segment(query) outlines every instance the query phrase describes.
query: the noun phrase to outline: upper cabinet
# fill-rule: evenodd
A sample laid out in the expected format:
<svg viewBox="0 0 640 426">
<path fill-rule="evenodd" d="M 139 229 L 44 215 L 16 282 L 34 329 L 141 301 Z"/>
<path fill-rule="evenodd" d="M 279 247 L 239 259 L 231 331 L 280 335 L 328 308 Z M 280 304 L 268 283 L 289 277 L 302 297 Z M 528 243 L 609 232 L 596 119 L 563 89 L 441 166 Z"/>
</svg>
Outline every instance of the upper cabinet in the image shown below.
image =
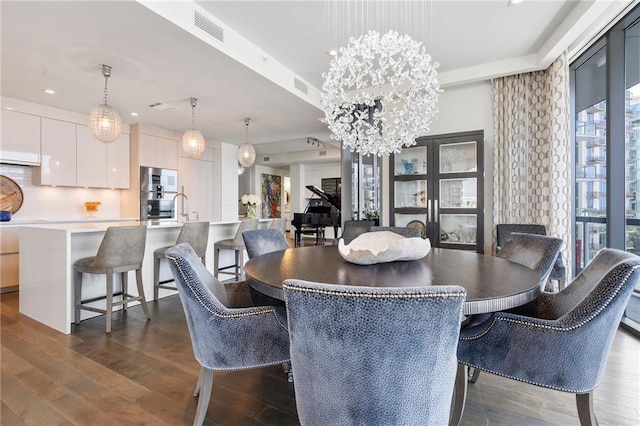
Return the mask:
<svg viewBox="0 0 640 426">
<path fill-rule="evenodd" d="M 139 162 L 141 166 L 154 167 L 178 170 L 178 143 L 175 139 L 166 138 L 140 132 L 138 136 L 139 150 Z"/>
<path fill-rule="evenodd" d="M 86 187 L 106 187 L 107 177 L 107 145 L 97 140 L 91 133 L 88 126 L 80 125 L 76 125 L 77 169 L 77 186 Z"/>
<path fill-rule="evenodd" d="M 41 165 L 34 174 L 34 184 L 45 185 L 76 186 L 76 125 L 68 122 L 45 118 L 41 118 Z"/>
<path fill-rule="evenodd" d="M 115 141 L 106 145 L 106 187 L 111 188 L 124 189 L 130 187 L 130 144 L 129 135 L 125 134 L 121 134 Z"/>
<path fill-rule="evenodd" d="M 39 116 L 22 113 L 3 109 L 1 112 L 1 121 L 0 162 L 15 164 L 34 165 L 40 165 L 41 160 L 40 153 L 40 137 L 41 125 Z"/>
<path fill-rule="evenodd" d="M 416 146 L 403 149 L 400 153 L 390 156 L 390 193 L 390 219 L 392 225 L 406 226 L 413 221 L 419 221 L 426 226 L 431 243 L 435 247 L 465 249 L 483 251 L 483 131 L 476 131 L 447 135 L 418 138 Z"/>
</svg>

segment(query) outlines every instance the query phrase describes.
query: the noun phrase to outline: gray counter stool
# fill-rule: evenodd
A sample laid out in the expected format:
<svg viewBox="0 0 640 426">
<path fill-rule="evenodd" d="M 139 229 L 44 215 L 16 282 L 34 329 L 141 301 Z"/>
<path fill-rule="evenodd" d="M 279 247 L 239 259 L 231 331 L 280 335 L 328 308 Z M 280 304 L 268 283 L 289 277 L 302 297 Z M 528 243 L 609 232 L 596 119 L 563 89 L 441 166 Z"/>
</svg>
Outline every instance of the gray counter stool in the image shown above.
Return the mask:
<svg viewBox="0 0 640 426">
<path fill-rule="evenodd" d="M 210 222 L 206 221 L 201 222 L 185 222 L 182 227 L 175 244 L 188 243 L 192 248 L 204 264 L 206 265 L 205 259 L 209 235 Z M 162 259 L 166 259 L 165 252 L 172 246 L 160 247 L 154 251 L 154 301 L 158 301 L 159 289 L 162 288 L 177 291 L 176 285 L 168 285 L 168 283 L 175 282 L 173 278 L 166 280 L 160 281 L 160 263 Z"/>
<path fill-rule="evenodd" d="M 106 333 L 111 333 L 112 307 L 122 305 L 125 311 L 127 304 L 136 301 L 140 301 L 146 318 L 150 319 L 145 297 L 142 278 L 142 264 L 144 256 L 147 230 L 146 226 L 128 226 L 124 227 L 108 227 L 96 256 L 79 259 L 73 265 L 75 275 L 74 284 L 75 316 L 75 325 L 80 323 L 80 313 L 82 309 L 106 314 Z M 82 300 L 82 281 L 83 273 L 94 274 L 106 274 L 106 296 Z M 135 271 L 138 292 L 138 296 L 128 295 L 128 271 Z M 117 273 L 121 274 L 122 280 L 122 288 L 120 292 L 114 293 L 113 277 Z M 106 298 L 106 309 L 97 308 L 86 304 Z M 114 302 L 114 296 L 121 296 L 122 300 Z"/>
<path fill-rule="evenodd" d="M 259 222 L 258 219 L 247 219 L 241 221 L 234 237 L 235 238 L 217 241 L 214 245 L 214 276 L 218 278 L 220 272 L 234 276 L 240 279 L 244 273 L 243 260 L 243 253 L 245 249 L 244 239 L 243 241 L 242 233 L 247 230 L 258 229 Z M 220 250 L 233 250 L 235 253 L 235 263 L 229 266 L 219 267 L 219 258 Z M 235 272 L 221 272 L 230 268 L 234 268 Z"/>
<path fill-rule="evenodd" d="M 273 218 L 271 222 L 269 228 L 270 229 L 280 229 L 283 233 L 285 236 L 286 234 L 287 219 L 283 218 Z"/>
</svg>

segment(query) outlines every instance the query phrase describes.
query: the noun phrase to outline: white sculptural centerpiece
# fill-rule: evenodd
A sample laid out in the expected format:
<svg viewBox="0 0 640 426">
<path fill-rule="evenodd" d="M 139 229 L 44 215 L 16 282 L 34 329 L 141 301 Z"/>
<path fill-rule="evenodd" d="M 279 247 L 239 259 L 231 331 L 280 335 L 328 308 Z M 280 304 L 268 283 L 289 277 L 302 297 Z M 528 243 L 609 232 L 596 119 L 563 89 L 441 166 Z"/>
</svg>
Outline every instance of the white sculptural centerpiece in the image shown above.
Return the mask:
<svg viewBox="0 0 640 426">
<path fill-rule="evenodd" d="M 429 253 L 431 247 L 429 238 L 425 239 L 417 237 L 411 238 L 407 238 L 393 232 L 387 231 L 380 231 L 376 232 L 366 232 L 353 239 L 350 244 L 345 244 L 343 238 L 338 241 L 338 250 L 341 256 L 349 262 L 362 265 L 368 265 L 385 262 L 414 260 L 421 259 Z"/>
</svg>

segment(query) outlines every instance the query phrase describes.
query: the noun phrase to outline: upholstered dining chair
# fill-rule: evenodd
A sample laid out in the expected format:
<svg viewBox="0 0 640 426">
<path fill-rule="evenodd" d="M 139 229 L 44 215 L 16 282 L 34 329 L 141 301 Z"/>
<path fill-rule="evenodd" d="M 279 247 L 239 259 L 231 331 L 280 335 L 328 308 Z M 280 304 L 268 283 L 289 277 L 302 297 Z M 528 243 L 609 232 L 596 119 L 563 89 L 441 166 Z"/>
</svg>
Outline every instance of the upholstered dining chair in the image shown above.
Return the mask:
<svg viewBox="0 0 640 426">
<path fill-rule="evenodd" d="M 460 364 L 457 383 L 466 386 L 466 368 L 471 367 L 523 382 L 560 391 L 576 394 L 577 411 L 581 425 L 597 425 L 593 404 L 593 392 L 602 378 L 610 348 L 625 307 L 640 276 L 640 257 L 629 253 L 613 249 L 602 249 L 571 284 L 558 293 L 543 293 L 535 300 L 528 304 L 510 311 L 494 313 L 485 323 L 462 329 L 458 346 L 458 360 Z M 455 408 L 452 418 L 460 420 L 464 406 L 464 391 L 457 390 Z"/>
<path fill-rule="evenodd" d="M 242 233 L 247 230 L 258 229 L 259 223 L 259 219 L 244 219 L 246 220 L 241 220 L 238 228 L 235 233 L 234 238 L 230 239 L 221 240 L 214 243 L 214 275 L 217 279 L 220 273 L 232 275 L 239 279 L 241 278 L 244 272 L 244 252 L 245 248 Z M 235 259 L 235 263 L 231 265 L 220 267 L 219 262 L 220 250 L 230 250 L 234 251 Z M 233 268 L 235 272 L 221 272 Z"/>
<path fill-rule="evenodd" d="M 280 229 L 257 229 L 244 231 L 242 235 L 249 259 L 251 259 L 257 256 L 275 251 L 284 250 L 290 248 L 290 246 L 285 236 Z"/>
<path fill-rule="evenodd" d="M 374 221 L 364 220 L 346 220 L 343 226 L 342 234 L 339 238 L 335 238 L 332 245 L 338 245 L 338 241 L 341 237 L 343 239 L 345 244 L 348 244 L 354 239 L 361 234 L 369 231 L 369 230 L 375 223 Z"/>
<path fill-rule="evenodd" d="M 199 396 L 194 425 L 201 425 L 205 418 L 211 394 L 214 378 L 214 371 L 242 370 L 286 363 L 290 358 L 286 314 L 284 307 L 268 307 L 230 308 L 221 302 L 228 296 L 220 282 L 207 270 L 189 244 L 179 244 L 167 250 L 166 255 L 176 282 L 188 326 L 195 358 L 201 366 L 199 378 L 193 396 Z"/>
<path fill-rule="evenodd" d="M 497 253 L 510 237 L 512 233 L 524 233 L 542 235 L 546 235 L 546 226 L 539 224 L 497 224 L 496 229 L 497 245 L 496 249 Z M 565 286 L 567 275 L 567 271 L 561 254 L 558 255 L 549 277 L 550 280 L 558 281 L 558 288 L 561 290 Z"/>
<path fill-rule="evenodd" d="M 81 309 L 106 314 L 106 333 L 111 333 L 112 311 L 114 306 L 123 306 L 123 310 L 127 310 L 127 304 L 138 300 L 141 304 L 146 318 L 150 320 L 150 315 L 147 307 L 142 278 L 142 264 L 144 256 L 147 230 L 146 226 L 128 226 L 124 227 L 108 227 L 95 256 L 83 258 L 74 262 L 73 268 L 75 273 L 74 284 L 75 324 L 79 324 L 81 319 Z M 85 274 L 106 274 L 106 296 L 82 300 L 82 279 Z M 128 271 L 135 271 L 138 296 L 128 294 Z M 120 292 L 114 293 L 114 274 L 121 274 L 122 287 Z M 105 299 L 106 305 L 104 309 L 93 306 L 92 302 L 100 299 Z M 121 300 L 114 302 L 114 296 L 121 295 Z"/>
<path fill-rule="evenodd" d="M 427 231 L 426 224 L 423 222 L 419 220 L 412 220 L 407 223 L 407 227 L 410 228 L 416 228 L 420 229 L 422 238 L 425 239 L 427 238 Z"/>
<path fill-rule="evenodd" d="M 203 263 L 207 264 L 205 259 L 209 235 L 209 229 L 210 225 L 208 221 L 200 222 L 185 222 L 182 226 L 175 244 L 189 243 Z M 168 285 L 175 280 L 171 279 L 160 281 L 160 263 L 165 257 L 165 252 L 172 246 L 166 246 L 154 250 L 154 300 L 158 301 L 159 291 L 160 288 L 176 290 L 175 285 Z"/>
<path fill-rule="evenodd" d="M 283 284 L 289 324 L 292 363 L 297 412 L 302 425 L 442 425 L 448 423 L 456 370 L 456 348 L 460 327 L 460 319 L 466 292 L 459 286 L 437 286 L 413 288 L 352 287 L 285 279 Z"/>
<path fill-rule="evenodd" d="M 512 233 L 496 256 L 525 266 L 536 271 L 540 277 L 540 289 L 543 290 L 556 261 L 562 245 L 562 240 L 557 238 L 541 235 L 521 233 Z"/>
<path fill-rule="evenodd" d="M 369 232 L 386 231 L 390 231 L 408 238 L 416 237 L 421 238 L 422 236 L 422 232 L 419 228 L 411 227 L 386 226 L 385 226 L 372 226 L 369 230 Z"/>
</svg>

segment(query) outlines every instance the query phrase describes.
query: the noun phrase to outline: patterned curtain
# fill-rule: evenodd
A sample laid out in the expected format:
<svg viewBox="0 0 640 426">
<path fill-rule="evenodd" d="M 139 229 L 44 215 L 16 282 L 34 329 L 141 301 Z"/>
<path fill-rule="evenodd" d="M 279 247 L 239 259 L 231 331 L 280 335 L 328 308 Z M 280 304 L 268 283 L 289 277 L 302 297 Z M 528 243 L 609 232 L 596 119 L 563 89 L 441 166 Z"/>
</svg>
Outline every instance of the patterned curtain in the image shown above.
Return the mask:
<svg viewBox="0 0 640 426">
<path fill-rule="evenodd" d="M 546 70 L 493 79 L 494 128 L 495 142 L 494 150 L 493 239 L 495 247 L 495 225 L 499 223 L 528 223 L 545 224 L 548 234 L 563 239 L 563 256 L 566 266 L 570 269 L 569 247 L 571 227 L 570 192 L 569 73 L 567 58 L 564 54 Z M 572 271 L 567 270 L 569 278 Z"/>
</svg>

